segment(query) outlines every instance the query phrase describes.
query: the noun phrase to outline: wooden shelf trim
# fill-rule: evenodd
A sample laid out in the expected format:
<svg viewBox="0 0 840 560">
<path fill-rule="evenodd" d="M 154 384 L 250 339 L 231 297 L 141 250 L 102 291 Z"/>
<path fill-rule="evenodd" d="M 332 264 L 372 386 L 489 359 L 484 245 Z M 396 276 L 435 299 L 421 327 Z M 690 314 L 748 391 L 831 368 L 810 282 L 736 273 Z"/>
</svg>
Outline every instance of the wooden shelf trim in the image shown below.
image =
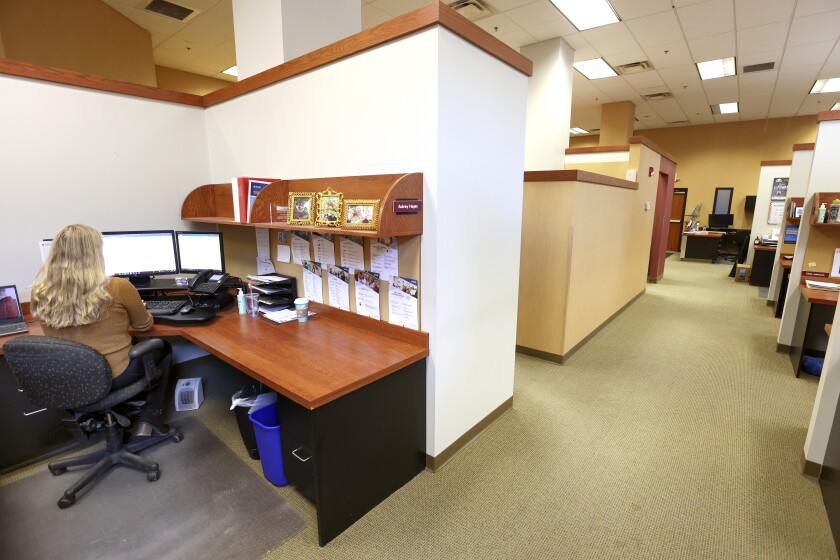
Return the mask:
<svg viewBox="0 0 840 560">
<path fill-rule="evenodd" d="M 783 166 L 792 164 L 792 160 L 766 160 L 760 162 L 760 166 Z"/>
<path fill-rule="evenodd" d="M 815 148 L 815 143 L 802 143 L 798 144 L 794 144 L 793 147 L 793 151 L 803 151 L 814 150 Z"/>
<path fill-rule="evenodd" d="M 524 56 L 441 2 L 436 2 L 407 13 L 307 54 L 203 96 L 172 91 L 61 69 L 7 59 L 0 57 L 0 73 L 104 91 L 200 107 L 209 107 L 267 86 L 293 77 L 433 26 L 440 25 L 485 52 L 527 76 L 532 76 L 533 63 Z"/>
<path fill-rule="evenodd" d="M 809 288 L 803 284 L 800 284 L 799 289 L 806 298 L 808 302 L 836 306 L 838 299 L 838 291 L 820 290 Z M 823 281 L 829 281 L 829 279 L 820 279 Z"/>
<path fill-rule="evenodd" d="M 817 223 L 817 219 L 819 208 L 822 203 L 825 203 L 826 207 L 826 220 L 828 217 L 828 209 L 833 199 L 840 199 L 840 192 L 818 192 L 814 194 L 814 203 L 812 209 L 812 213 L 809 220 L 810 224 L 815 227 L 824 228 L 840 227 L 840 223 L 829 223 L 827 222 Z"/>
<path fill-rule="evenodd" d="M 817 122 L 840 120 L 840 110 L 835 110 L 833 111 L 829 111 L 819 112 Z"/>
<path fill-rule="evenodd" d="M 630 144 L 640 144 L 645 146 L 658 153 L 662 156 L 674 163 L 678 163 L 677 159 L 645 136 L 637 135 L 639 136 L 632 136 L 628 139 Z"/>
<path fill-rule="evenodd" d="M 524 178 L 524 182 L 553 182 L 574 181 L 602 185 L 634 190 L 638 190 L 639 186 L 638 183 L 604 175 L 582 170 L 573 170 L 525 171 Z"/>
<path fill-rule="evenodd" d="M 756 251 L 775 252 L 776 250 L 776 246 L 754 245 L 754 250 Z"/>
<path fill-rule="evenodd" d="M 298 180 L 280 180 L 269 184 L 258 195 L 251 210 L 251 222 L 244 223 L 234 220 L 231 184 L 204 185 L 195 189 L 187 196 L 182 205 L 181 218 L 197 222 L 227 225 L 238 225 L 264 228 L 381 238 L 423 234 L 423 211 L 416 214 L 397 214 L 392 210 L 396 200 L 423 200 L 423 177 L 421 173 L 364 176 L 304 179 Z M 380 200 L 378 230 L 360 230 L 338 227 L 330 227 L 311 225 L 293 225 L 283 222 L 271 222 L 271 205 L 287 206 L 289 192 L 320 192 L 329 187 L 341 193 L 345 199 Z"/>
<path fill-rule="evenodd" d="M 0 57 L 0 74 L 3 74 L 58 83 L 96 90 L 200 107 L 204 107 L 203 96 L 179 92 L 91 75 L 69 70 L 45 66 Z"/>
<path fill-rule="evenodd" d="M 209 107 L 236 97 L 293 77 L 433 26 L 440 25 L 522 73 L 531 77 L 533 64 L 530 60 L 500 41 L 441 2 L 437 2 L 415 10 L 262 72 L 204 96 L 205 106 Z"/>
<path fill-rule="evenodd" d="M 566 155 L 579 154 L 604 153 L 613 152 L 624 152 L 629 151 L 631 145 L 628 144 L 624 145 L 602 146 L 589 147 L 569 148 L 565 150 Z"/>
</svg>

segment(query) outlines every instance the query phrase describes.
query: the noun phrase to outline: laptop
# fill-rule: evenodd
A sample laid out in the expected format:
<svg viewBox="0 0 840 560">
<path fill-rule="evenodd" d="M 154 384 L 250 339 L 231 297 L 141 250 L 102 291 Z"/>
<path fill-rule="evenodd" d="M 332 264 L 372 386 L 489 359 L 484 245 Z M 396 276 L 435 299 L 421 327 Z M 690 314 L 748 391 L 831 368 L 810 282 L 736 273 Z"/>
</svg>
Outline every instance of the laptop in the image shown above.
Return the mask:
<svg viewBox="0 0 840 560">
<path fill-rule="evenodd" d="M 25 324 L 15 284 L 8 286 L 0 286 L 0 336 L 23 333 L 28 332 L 28 328 Z"/>
</svg>

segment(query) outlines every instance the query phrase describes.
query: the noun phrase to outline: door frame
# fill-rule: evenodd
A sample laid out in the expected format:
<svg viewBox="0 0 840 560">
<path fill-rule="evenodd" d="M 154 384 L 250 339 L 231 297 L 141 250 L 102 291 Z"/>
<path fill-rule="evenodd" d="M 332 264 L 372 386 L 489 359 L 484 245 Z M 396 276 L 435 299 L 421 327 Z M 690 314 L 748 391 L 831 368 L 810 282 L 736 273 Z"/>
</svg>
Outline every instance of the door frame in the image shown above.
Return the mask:
<svg viewBox="0 0 840 560">
<path fill-rule="evenodd" d="M 684 194 L 683 205 L 680 216 L 680 239 L 678 245 L 677 252 L 681 251 L 682 247 L 681 247 L 683 239 L 682 233 L 685 227 L 685 210 L 687 205 L 687 201 L 688 187 L 676 187 L 672 190 L 674 195 L 679 194 Z M 669 221 L 669 224 L 674 222 Z"/>
</svg>

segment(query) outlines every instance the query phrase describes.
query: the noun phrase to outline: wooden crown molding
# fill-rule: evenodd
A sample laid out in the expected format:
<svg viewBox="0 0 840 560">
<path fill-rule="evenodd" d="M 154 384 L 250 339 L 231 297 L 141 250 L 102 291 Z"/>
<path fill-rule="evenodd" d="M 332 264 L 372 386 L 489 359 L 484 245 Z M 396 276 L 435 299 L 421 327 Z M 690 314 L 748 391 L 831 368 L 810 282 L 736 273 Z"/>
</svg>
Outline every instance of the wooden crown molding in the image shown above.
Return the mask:
<svg viewBox="0 0 840 560">
<path fill-rule="evenodd" d="M 589 147 L 568 148 L 564 151 L 567 155 L 574 154 L 580 154 L 601 153 L 614 152 L 629 151 L 630 147 L 628 143 L 628 145 L 601 146 Z"/>
<path fill-rule="evenodd" d="M 840 120 L 840 110 L 836 110 L 832 111 L 825 111 L 818 114 L 817 122 L 829 121 L 836 120 Z"/>
<path fill-rule="evenodd" d="M 645 146 L 656 152 L 667 159 L 676 164 L 677 163 L 677 159 L 645 136 L 637 135 L 639 136 L 632 136 L 628 139 L 630 144 L 640 144 Z"/>
<path fill-rule="evenodd" d="M 766 160 L 760 162 L 760 166 L 783 166 L 792 164 L 792 160 Z"/>
<path fill-rule="evenodd" d="M 634 190 L 638 190 L 638 183 L 604 175 L 587 171 L 574 169 L 570 170 L 525 171 L 524 176 L 524 182 L 551 182 L 574 181 L 628 189 Z"/>
<path fill-rule="evenodd" d="M 92 89 L 201 107 L 208 107 L 307 72 L 430 27 L 439 25 L 525 75 L 531 76 L 533 65 L 531 61 L 452 9 L 441 2 L 435 2 L 363 31 L 203 96 L 177 92 L 40 65 L 0 58 L 0 74 L 12 75 Z"/>
<path fill-rule="evenodd" d="M 793 147 L 793 151 L 803 151 L 814 150 L 815 148 L 815 143 L 802 143 L 798 144 L 794 144 Z"/>
</svg>

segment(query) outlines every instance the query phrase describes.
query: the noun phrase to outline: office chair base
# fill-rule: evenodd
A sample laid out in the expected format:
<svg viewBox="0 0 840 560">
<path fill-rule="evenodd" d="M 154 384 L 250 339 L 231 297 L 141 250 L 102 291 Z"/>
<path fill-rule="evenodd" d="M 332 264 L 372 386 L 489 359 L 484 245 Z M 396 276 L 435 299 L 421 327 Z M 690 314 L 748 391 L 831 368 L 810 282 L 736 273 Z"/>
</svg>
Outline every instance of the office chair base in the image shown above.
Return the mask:
<svg viewBox="0 0 840 560">
<path fill-rule="evenodd" d="M 175 429 L 170 429 L 165 435 L 145 437 L 140 440 L 126 444 L 121 444 L 122 434 L 113 420 L 110 416 L 106 430 L 106 445 L 105 449 L 85 455 L 53 462 L 48 465 L 49 471 L 54 475 L 59 475 L 67 471 L 68 467 L 94 465 L 89 471 L 64 492 L 63 496 L 56 504 L 62 509 L 70 508 L 76 501 L 76 494 L 87 486 L 97 482 L 104 477 L 112 466 L 120 464 L 145 472 L 148 481 L 153 482 L 159 479 L 160 472 L 158 463 L 140 456 L 135 453 L 169 439 L 177 443 L 183 440 L 183 435 Z"/>
</svg>

